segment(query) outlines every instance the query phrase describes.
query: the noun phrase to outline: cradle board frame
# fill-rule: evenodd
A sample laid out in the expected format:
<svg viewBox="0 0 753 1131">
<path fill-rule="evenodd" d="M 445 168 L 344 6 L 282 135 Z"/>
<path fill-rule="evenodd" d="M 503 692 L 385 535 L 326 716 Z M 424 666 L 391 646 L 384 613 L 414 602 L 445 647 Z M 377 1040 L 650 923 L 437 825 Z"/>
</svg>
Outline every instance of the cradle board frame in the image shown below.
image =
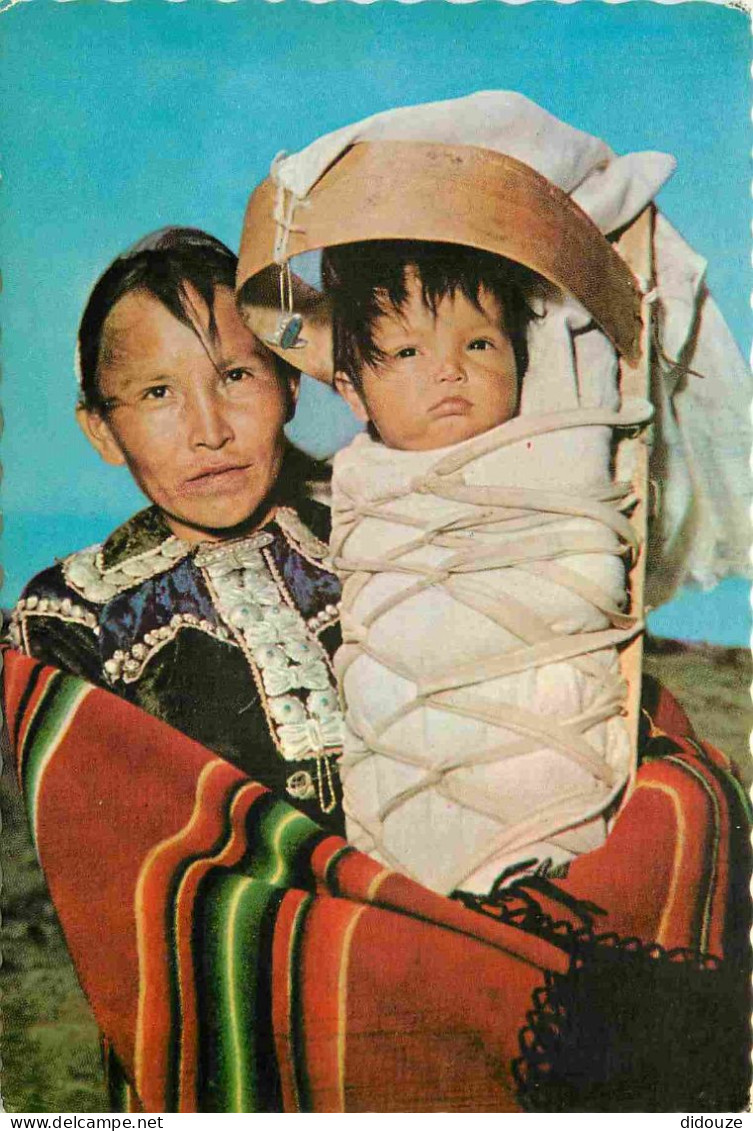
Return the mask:
<svg viewBox="0 0 753 1131">
<path fill-rule="evenodd" d="M 652 360 L 652 305 L 646 298 L 653 286 L 653 241 L 656 211 L 654 205 L 649 205 L 622 234 L 616 246 L 620 254 L 639 281 L 644 294 L 640 340 L 640 355 L 635 362 L 622 356 L 620 364 L 620 390 L 623 402 L 628 397 L 648 399 L 650 394 Z M 651 425 L 633 434 L 626 434 L 619 442 L 615 462 L 617 478 L 630 478 L 637 501 L 629 517 L 637 538 L 638 551 L 628 572 L 629 613 L 643 621 L 645 616 L 644 599 L 649 511 L 649 462 L 651 446 Z M 630 777 L 622 804 L 632 791 L 637 771 L 638 733 L 640 716 L 644 628 L 620 650 L 620 668 L 628 688 L 626 707 L 626 719 L 630 732 L 632 759 Z"/>
<path fill-rule="evenodd" d="M 241 312 L 249 327 L 285 360 L 326 384 L 333 383 L 330 318 L 328 300 L 290 271 L 290 260 L 305 252 L 365 239 L 436 239 L 479 247 L 527 265 L 585 305 L 621 356 L 619 382 L 622 400 L 649 398 L 651 365 L 651 304 L 644 299 L 653 286 L 653 250 L 654 206 L 649 204 L 622 233 L 615 248 L 571 197 L 530 167 L 504 154 L 471 146 L 382 140 L 357 142 L 338 157 L 301 200 L 269 176 L 254 190 L 247 206 L 240 249 L 237 283 Z M 616 478 L 630 482 L 637 501 L 629 516 L 639 549 L 628 571 L 629 614 L 643 626 L 649 479 L 650 427 L 620 437 L 615 456 Z M 620 803 L 630 796 L 636 775 L 644 627 L 620 650 L 620 669 L 628 688 L 625 712 L 631 747 L 630 775 Z M 299 318 L 300 341 L 289 345 L 282 334 L 288 299 L 288 315 Z M 440 195 L 433 191 L 439 180 L 446 188 Z"/>
</svg>

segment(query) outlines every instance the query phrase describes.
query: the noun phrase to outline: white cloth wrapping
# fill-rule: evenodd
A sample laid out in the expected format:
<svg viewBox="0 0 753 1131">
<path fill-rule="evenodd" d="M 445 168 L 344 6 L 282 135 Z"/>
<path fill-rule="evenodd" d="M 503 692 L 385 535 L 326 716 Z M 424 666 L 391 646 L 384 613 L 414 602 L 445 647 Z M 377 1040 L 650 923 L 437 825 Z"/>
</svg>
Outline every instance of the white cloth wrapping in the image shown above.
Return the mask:
<svg viewBox="0 0 753 1131">
<path fill-rule="evenodd" d="M 631 750 L 621 711 L 625 699 L 613 640 L 578 660 L 552 663 L 481 681 L 449 695 L 452 702 L 417 702 L 423 683 L 437 673 L 459 672 L 475 661 L 506 657 L 528 643 L 545 647 L 556 636 L 578 645 L 587 633 L 630 631 L 619 611 L 625 603 L 625 573 L 618 501 L 607 504 L 606 521 L 583 516 L 589 501 L 609 499 L 612 430 L 607 424 L 564 426 L 585 415 L 618 413 L 617 360 L 613 347 L 574 300 L 552 294 L 538 306 L 544 317 L 534 325 L 519 417 L 482 436 L 445 450 L 397 452 L 362 434 L 334 459 L 332 556 L 344 580 L 342 619 L 345 645 L 337 660 L 347 711 L 342 773 L 349 840 L 360 848 L 439 891 L 486 890 L 505 868 L 529 858 L 562 862 L 602 844 L 607 832 L 605 812 L 629 776 Z M 372 621 L 384 601 L 411 588 L 418 577 L 401 567 L 432 571 L 465 550 L 481 563 L 485 550 L 513 549 L 521 563 L 467 570 L 409 596 Z M 432 473 L 450 460 L 459 465 L 442 482 L 524 492 L 488 526 L 489 506 L 482 493 L 477 504 L 431 494 Z M 539 722 L 551 723 L 559 734 L 575 728 L 592 753 L 591 767 L 532 731 Z M 571 497 L 575 515 L 544 514 L 524 502 L 528 491 Z M 428 543 L 398 554 L 393 570 L 384 559 L 425 531 Z M 625 420 L 647 420 L 649 405 L 638 403 L 623 408 Z M 485 754 L 517 742 L 517 755 L 484 762 Z M 507 727 L 482 716 L 512 708 Z M 570 571 L 569 577 L 541 575 L 548 562 Z M 426 775 L 449 765 L 460 767 L 427 784 Z M 469 698 L 481 710 L 459 715 L 456 708 Z M 450 545 L 438 545 L 433 533 L 448 530 Z M 572 589 L 573 580 L 589 583 L 586 596 Z M 589 553 L 573 552 L 585 538 Z M 403 802 L 403 790 L 419 789 Z"/>
<path fill-rule="evenodd" d="M 347 707 L 345 744 L 341 766 L 349 841 L 442 893 L 458 886 L 484 892 L 507 866 L 532 858 L 560 863 L 603 844 L 607 829 L 604 813 L 627 780 L 631 759 L 630 742 L 621 713 L 623 693 L 615 647 L 601 647 L 578 660 L 552 663 L 485 679 L 482 665 L 528 654 L 523 646 L 560 639 L 576 647 L 592 633 L 611 630 L 607 608 L 620 609 L 626 596 L 622 544 L 614 529 L 590 518 L 536 513 L 524 505 L 532 490 L 593 500 L 609 496 L 609 427 L 567 428 L 514 440 L 526 420 L 515 420 L 478 439 L 435 452 L 397 452 L 362 435 L 335 458 L 332 552 L 345 580 L 342 608 L 344 646 L 337 661 Z M 489 506 L 482 493 L 477 504 L 429 493 L 425 485 L 447 456 L 461 456 L 482 441 L 503 441 L 513 440 L 473 459 L 442 483 L 522 490 L 522 505 L 498 508 L 495 524 L 487 525 Z M 537 567 L 552 561 L 599 590 L 597 605 L 555 578 L 537 575 Z M 417 576 L 435 571 L 464 552 L 471 554 L 471 567 L 414 592 Z M 431 694 L 432 683 L 481 663 L 468 685 Z M 575 756 L 535 729 L 549 722 L 558 736 L 579 732 Z M 506 550 L 521 565 L 489 565 L 485 553 Z M 441 534 L 418 547 L 414 540 L 423 530 Z M 403 599 L 380 614 L 380 607 L 398 595 Z M 591 552 L 571 553 L 584 539 Z"/>
</svg>

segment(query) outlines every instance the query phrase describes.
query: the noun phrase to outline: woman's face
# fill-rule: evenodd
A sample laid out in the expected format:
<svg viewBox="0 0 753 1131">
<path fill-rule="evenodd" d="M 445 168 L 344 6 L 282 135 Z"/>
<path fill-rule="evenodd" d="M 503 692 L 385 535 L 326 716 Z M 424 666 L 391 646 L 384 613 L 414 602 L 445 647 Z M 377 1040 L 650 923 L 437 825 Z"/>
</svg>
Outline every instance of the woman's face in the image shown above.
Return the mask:
<svg viewBox="0 0 753 1131">
<path fill-rule="evenodd" d="M 155 297 L 144 291 L 132 291 L 117 302 L 104 323 L 98 368 L 99 389 L 108 406 L 106 411 L 79 409 L 80 422 L 90 440 L 109 464 L 126 464 L 143 493 L 161 509 L 174 533 L 189 542 L 226 537 L 255 516 L 258 522 L 265 516 L 260 510 L 276 482 L 284 451 L 283 428 L 297 393 L 297 379 L 280 376 L 274 356 L 247 328 L 238 315 L 232 289 L 217 287 L 213 309 L 214 328 L 210 328 L 210 312 L 198 294 L 188 285 L 186 293 L 194 327 L 179 322 Z"/>
</svg>

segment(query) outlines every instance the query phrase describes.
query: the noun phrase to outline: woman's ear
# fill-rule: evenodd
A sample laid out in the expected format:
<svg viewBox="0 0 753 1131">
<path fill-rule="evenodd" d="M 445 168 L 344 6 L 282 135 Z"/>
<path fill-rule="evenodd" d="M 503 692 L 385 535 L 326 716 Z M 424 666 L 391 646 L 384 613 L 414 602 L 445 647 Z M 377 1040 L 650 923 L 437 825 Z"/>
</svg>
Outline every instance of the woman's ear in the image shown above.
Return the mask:
<svg viewBox="0 0 753 1131">
<path fill-rule="evenodd" d="M 357 418 L 364 423 L 368 423 L 370 419 L 367 408 L 360 393 L 354 385 L 350 377 L 341 371 L 336 371 L 334 378 L 334 385 L 336 390 L 346 401 Z"/>
<path fill-rule="evenodd" d="M 284 374 L 285 387 L 287 400 L 287 409 L 285 423 L 289 423 L 294 417 L 299 396 L 301 373 L 286 364 L 286 369 L 290 371 Z"/>
<path fill-rule="evenodd" d="M 113 432 L 105 418 L 99 411 L 82 406 L 78 406 L 76 410 L 77 421 L 84 434 L 105 462 L 114 466 L 125 465 L 126 460 L 122 450 Z"/>
</svg>

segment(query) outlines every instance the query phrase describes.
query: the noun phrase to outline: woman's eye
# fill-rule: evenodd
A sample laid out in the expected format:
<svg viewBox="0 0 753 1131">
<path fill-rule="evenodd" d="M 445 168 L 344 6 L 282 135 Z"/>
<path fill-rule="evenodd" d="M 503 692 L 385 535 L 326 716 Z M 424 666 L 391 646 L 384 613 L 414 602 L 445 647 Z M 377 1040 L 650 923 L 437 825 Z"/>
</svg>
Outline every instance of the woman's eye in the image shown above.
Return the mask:
<svg viewBox="0 0 753 1131">
<path fill-rule="evenodd" d="M 494 344 L 490 339 L 478 338 L 470 342 L 468 348 L 471 350 L 486 350 L 494 348 Z"/>
<path fill-rule="evenodd" d="M 236 384 L 246 379 L 253 379 L 255 375 L 251 369 L 244 367 L 237 367 L 224 371 L 224 380 L 229 384 Z"/>
<path fill-rule="evenodd" d="M 156 385 L 145 390 L 142 396 L 142 399 L 148 401 L 161 401 L 166 399 L 170 391 L 167 385 Z"/>
</svg>

